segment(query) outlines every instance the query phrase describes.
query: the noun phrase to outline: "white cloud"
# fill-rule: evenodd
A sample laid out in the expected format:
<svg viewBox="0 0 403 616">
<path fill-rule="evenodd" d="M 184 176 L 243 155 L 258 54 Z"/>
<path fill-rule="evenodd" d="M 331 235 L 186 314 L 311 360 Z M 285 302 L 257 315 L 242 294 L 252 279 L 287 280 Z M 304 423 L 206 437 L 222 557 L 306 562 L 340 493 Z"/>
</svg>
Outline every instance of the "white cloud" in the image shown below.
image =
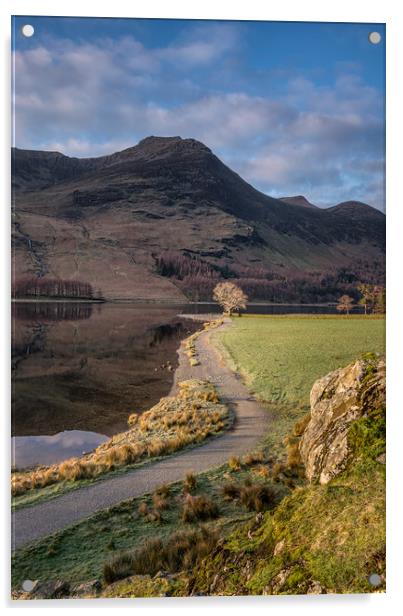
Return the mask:
<svg viewBox="0 0 403 616">
<path fill-rule="evenodd" d="M 96 44 L 56 41 L 46 49 L 42 46 L 15 54 L 16 78 L 15 106 L 16 120 L 16 144 L 20 147 L 50 149 L 76 156 L 101 155 L 128 147 L 147 135 L 178 135 L 202 140 L 246 179 L 259 188 L 275 196 L 303 192 L 313 203 L 330 204 L 345 198 L 361 199 L 379 207 L 383 204 L 383 139 L 382 101 L 377 91 L 362 82 L 356 66 L 348 73 L 340 71 L 332 87 L 319 85 L 302 77 L 285 82 L 283 96 L 255 96 L 242 91 L 219 91 L 208 84 L 208 71 L 214 73 L 219 59 L 233 58 L 239 43 L 236 29 L 211 27 L 195 30 L 185 38 L 164 48 L 148 49 L 135 39 L 128 37 L 118 40 L 105 39 Z M 225 71 L 225 61 L 219 69 Z"/>
</svg>

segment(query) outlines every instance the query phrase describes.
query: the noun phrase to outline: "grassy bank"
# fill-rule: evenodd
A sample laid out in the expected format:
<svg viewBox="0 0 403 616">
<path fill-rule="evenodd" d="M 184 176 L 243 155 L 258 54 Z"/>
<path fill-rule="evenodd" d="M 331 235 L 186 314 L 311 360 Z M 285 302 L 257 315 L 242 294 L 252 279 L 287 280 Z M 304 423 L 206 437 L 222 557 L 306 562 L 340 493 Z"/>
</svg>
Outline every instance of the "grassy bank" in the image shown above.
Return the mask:
<svg viewBox="0 0 403 616">
<path fill-rule="evenodd" d="M 370 592 L 376 590 L 369 582 L 369 575 L 374 574 L 385 575 L 385 467 L 374 460 L 360 460 L 346 472 L 325 486 L 312 485 L 295 489 L 291 495 L 285 498 L 272 514 L 266 513 L 262 524 L 251 537 L 252 523 L 240 525 L 226 540 L 221 550 L 202 561 L 190 580 L 190 588 L 198 593 L 209 593 L 216 578 L 214 593 L 223 595 L 242 594 L 306 594 L 315 586 L 333 593 L 353 593 Z M 383 582 L 377 590 L 386 588 Z"/>
<path fill-rule="evenodd" d="M 94 515 L 77 524 L 34 543 L 30 546 L 17 550 L 13 558 L 12 571 L 13 588 L 19 589 L 24 579 L 63 579 L 75 584 L 96 578 L 103 578 L 105 565 L 116 565 L 122 554 L 137 549 L 149 540 L 156 539 L 164 541 L 179 530 L 189 532 L 199 528 L 200 523 L 211 532 L 226 535 L 240 522 L 254 517 L 260 506 L 259 499 L 255 502 L 223 495 L 224 486 L 234 483 L 241 486 L 252 481 L 252 486 L 266 486 L 269 482 L 273 491 L 273 504 L 279 502 L 290 490 L 281 477 L 268 478 L 272 464 L 258 456 L 248 456 L 237 464 L 232 460 L 226 465 L 195 477 L 190 473 L 184 480 L 171 485 L 166 494 L 166 487 L 149 494 L 128 501 Z M 188 493 L 193 497 L 202 497 L 204 502 L 189 507 Z M 205 504 L 215 505 L 209 514 Z"/>
<path fill-rule="evenodd" d="M 128 421 L 130 429 L 115 436 L 95 449 L 92 453 L 47 467 L 42 467 L 32 471 L 12 473 L 12 487 L 14 498 L 14 506 L 26 505 L 77 486 L 82 482 L 86 482 L 106 476 L 113 471 L 134 466 L 147 460 L 154 460 L 162 456 L 171 454 L 187 446 L 196 444 L 221 432 L 228 424 L 230 419 L 227 407 L 220 403 L 216 390 L 210 383 L 194 379 L 180 383 L 177 396 L 163 398 L 153 408 L 139 416 L 135 414 L 130 416 Z"/>
</svg>

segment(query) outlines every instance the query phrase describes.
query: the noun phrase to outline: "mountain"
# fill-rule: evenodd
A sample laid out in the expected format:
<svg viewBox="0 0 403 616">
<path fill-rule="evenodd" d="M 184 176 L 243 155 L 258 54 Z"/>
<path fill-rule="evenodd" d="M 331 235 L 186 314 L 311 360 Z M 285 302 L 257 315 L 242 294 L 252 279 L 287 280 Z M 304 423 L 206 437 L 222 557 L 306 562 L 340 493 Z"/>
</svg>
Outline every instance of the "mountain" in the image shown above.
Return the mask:
<svg viewBox="0 0 403 616">
<path fill-rule="evenodd" d="M 59 153 L 12 149 L 13 220 L 13 248 L 15 281 L 37 276 L 46 279 L 77 280 L 90 283 L 97 293 L 109 299 L 161 299 L 180 300 L 184 298 L 180 275 L 173 275 L 161 266 L 165 255 L 176 255 L 192 261 L 188 276 L 237 275 L 241 272 L 269 272 L 275 277 L 330 270 L 364 262 L 370 271 L 373 263 L 382 269 L 385 240 L 385 217 L 380 211 L 358 202 L 347 202 L 325 210 L 309 205 L 300 206 L 304 197 L 275 199 L 258 191 L 220 161 L 209 148 L 196 140 L 177 137 L 147 137 L 135 146 L 108 156 L 93 158 L 71 158 Z"/>
<path fill-rule="evenodd" d="M 299 196 L 284 197 L 280 198 L 280 200 L 286 203 L 293 205 L 299 205 L 303 207 L 313 208 L 317 207 L 306 199 L 307 198 L 301 195 L 297 195 Z"/>
</svg>

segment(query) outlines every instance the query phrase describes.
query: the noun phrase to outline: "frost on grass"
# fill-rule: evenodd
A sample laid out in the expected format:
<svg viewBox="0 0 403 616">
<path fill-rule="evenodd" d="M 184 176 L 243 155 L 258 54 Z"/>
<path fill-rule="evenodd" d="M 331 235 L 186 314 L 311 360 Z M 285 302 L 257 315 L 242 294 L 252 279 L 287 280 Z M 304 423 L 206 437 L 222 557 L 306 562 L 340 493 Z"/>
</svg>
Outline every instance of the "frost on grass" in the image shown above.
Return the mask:
<svg viewBox="0 0 403 616">
<path fill-rule="evenodd" d="M 214 386 L 206 381 L 193 379 L 179 383 L 179 393 L 174 397 L 164 397 L 151 409 L 139 416 L 134 414 L 129 417 L 129 429 L 116 435 L 95 449 L 92 453 L 70 459 L 61 463 L 27 472 L 15 472 L 12 476 L 12 494 L 17 496 L 35 488 L 40 488 L 62 481 L 74 481 L 96 477 L 111 470 L 138 462 L 146 458 L 156 457 L 170 454 L 188 445 L 200 442 L 207 438 L 220 432 L 226 427 L 228 420 L 228 408 L 221 404 Z"/>
</svg>

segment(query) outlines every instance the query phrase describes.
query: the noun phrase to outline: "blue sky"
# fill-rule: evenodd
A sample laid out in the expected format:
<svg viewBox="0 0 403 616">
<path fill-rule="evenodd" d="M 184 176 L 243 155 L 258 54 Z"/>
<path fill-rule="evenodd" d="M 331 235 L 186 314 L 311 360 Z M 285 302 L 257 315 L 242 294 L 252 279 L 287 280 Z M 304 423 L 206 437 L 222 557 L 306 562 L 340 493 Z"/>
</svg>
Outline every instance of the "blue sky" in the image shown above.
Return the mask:
<svg viewBox="0 0 403 616">
<path fill-rule="evenodd" d="M 148 135 L 177 135 L 199 139 L 211 148 L 221 159 L 259 189 L 273 196 L 303 194 L 317 205 L 328 206 L 350 198 L 384 209 L 384 167 L 385 27 L 381 24 L 355 24 L 108 19 L 85 18 L 15 17 L 13 30 L 15 130 L 15 145 L 24 148 L 58 150 L 68 155 L 81 157 L 107 154 L 133 145 Z M 21 27 L 27 22 L 35 26 L 35 35 L 29 39 L 22 36 Z M 378 46 L 368 43 L 368 33 L 375 30 L 381 33 L 382 41 Z"/>
</svg>

